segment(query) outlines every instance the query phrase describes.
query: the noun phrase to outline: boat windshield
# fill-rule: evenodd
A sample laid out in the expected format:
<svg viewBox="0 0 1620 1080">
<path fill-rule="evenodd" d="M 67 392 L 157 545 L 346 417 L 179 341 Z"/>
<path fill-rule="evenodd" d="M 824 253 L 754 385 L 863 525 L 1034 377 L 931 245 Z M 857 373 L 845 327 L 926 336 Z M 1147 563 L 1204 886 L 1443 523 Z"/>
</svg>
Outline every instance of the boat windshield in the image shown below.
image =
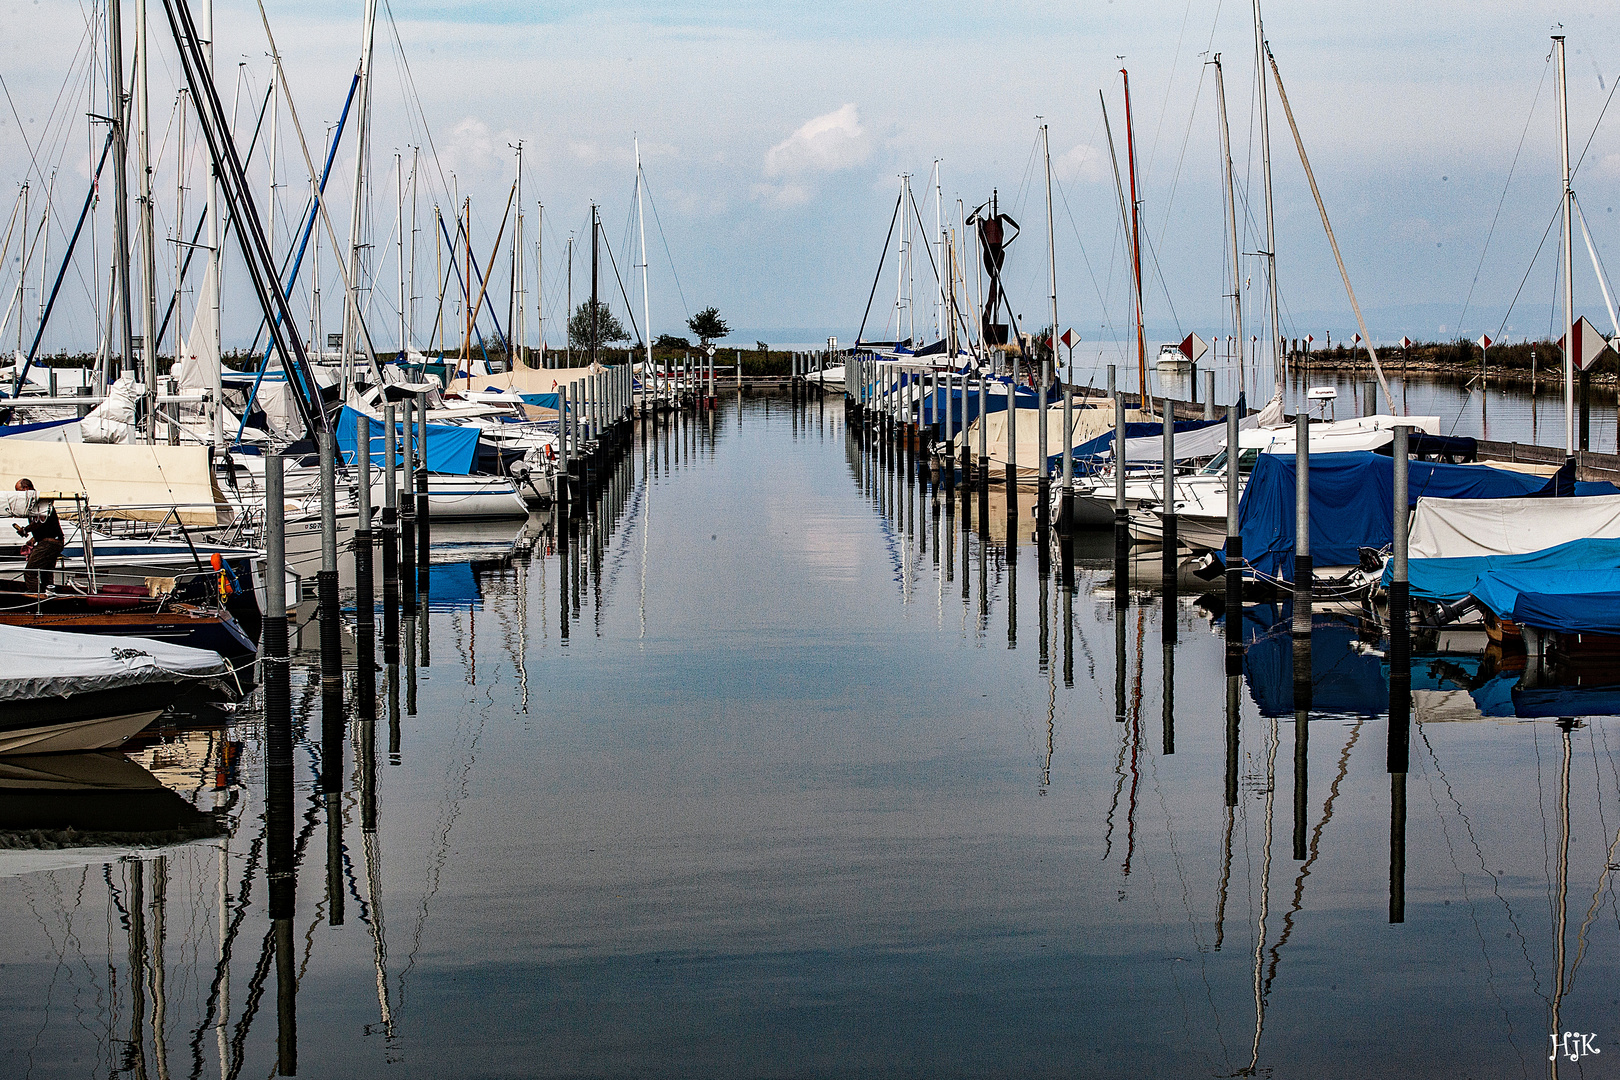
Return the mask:
<svg viewBox="0 0 1620 1080">
<path fill-rule="evenodd" d="M 1240 475 L 1247 476 L 1252 472 L 1260 452 L 1260 448 L 1246 448 L 1241 451 L 1238 464 Z M 1204 475 L 1223 475 L 1227 468 L 1227 451 L 1223 448 L 1215 457 L 1208 462 L 1200 472 Z"/>
</svg>

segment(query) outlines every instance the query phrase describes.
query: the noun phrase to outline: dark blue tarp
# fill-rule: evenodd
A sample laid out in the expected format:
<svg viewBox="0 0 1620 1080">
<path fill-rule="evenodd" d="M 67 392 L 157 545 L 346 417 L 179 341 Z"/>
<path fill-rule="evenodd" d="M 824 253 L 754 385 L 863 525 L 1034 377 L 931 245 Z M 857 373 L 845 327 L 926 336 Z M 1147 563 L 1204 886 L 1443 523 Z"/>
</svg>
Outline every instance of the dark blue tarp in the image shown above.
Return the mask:
<svg viewBox="0 0 1620 1080">
<path fill-rule="evenodd" d="M 552 393 L 524 394 L 519 395 L 525 403 L 533 406 L 558 410 L 561 406 L 560 393 Z"/>
<path fill-rule="evenodd" d="M 426 464 L 429 472 L 459 475 L 471 474 L 477 455 L 479 433 L 477 428 L 435 424 L 429 423 L 427 429 Z M 357 420 L 360 414 L 347 405 L 343 407 L 336 428 L 336 441 L 345 464 L 352 464 L 356 459 Z M 382 421 L 372 418 L 370 426 L 370 448 L 373 464 L 379 468 L 385 465 L 385 430 Z"/>
<path fill-rule="evenodd" d="M 70 417 L 65 419 L 23 424 L 0 425 L 0 437 L 7 437 L 37 432 L 53 428 L 79 423 L 79 417 Z"/>
<path fill-rule="evenodd" d="M 936 437 L 942 437 L 946 408 L 947 392 L 950 396 L 953 431 L 961 431 L 962 425 L 964 391 L 959 387 L 947 391 L 943 386 L 923 395 L 920 406 L 922 423 L 935 428 Z M 1019 409 L 1033 410 L 1039 407 L 1039 394 L 1034 388 L 1019 386 L 1015 391 Z M 967 424 L 971 424 L 978 416 L 979 395 L 976 387 L 966 391 Z M 987 394 L 987 412 L 992 413 L 1006 410 L 1008 398 L 1003 394 Z M 1060 391 L 1055 385 L 1048 395 L 1048 402 L 1061 401 Z"/>
<path fill-rule="evenodd" d="M 1592 569 L 1529 567 L 1487 568 L 1468 589 L 1472 595 L 1499 617 L 1546 629 L 1615 633 L 1620 625 L 1620 607 L 1611 597 L 1620 592 L 1620 568 Z M 1593 541 L 1575 541 L 1578 546 Z M 1599 599 L 1606 595 L 1612 599 L 1606 601 Z"/>
<path fill-rule="evenodd" d="M 1393 459 L 1371 452 L 1346 452 L 1313 456 L 1310 462 L 1310 504 L 1311 553 L 1316 566 L 1357 565 L 1360 547 L 1382 548 L 1392 543 Z M 1240 522 L 1245 560 L 1260 574 L 1292 583 L 1294 574 L 1296 464 L 1293 454 L 1262 453 L 1246 484 L 1240 506 Z M 1420 497 L 1484 499 L 1533 496 L 1549 482 L 1545 478 L 1474 465 L 1436 464 L 1410 461 L 1408 493 L 1413 506 Z"/>
</svg>

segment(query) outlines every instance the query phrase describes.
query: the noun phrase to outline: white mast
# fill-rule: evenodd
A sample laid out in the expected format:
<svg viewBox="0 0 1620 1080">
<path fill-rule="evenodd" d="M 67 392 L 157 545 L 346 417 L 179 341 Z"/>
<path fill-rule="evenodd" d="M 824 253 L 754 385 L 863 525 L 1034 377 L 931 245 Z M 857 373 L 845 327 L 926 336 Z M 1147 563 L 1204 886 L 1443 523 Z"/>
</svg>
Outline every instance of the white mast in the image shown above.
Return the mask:
<svg viewBox="0 0 1620 1080">
<path fill-rule="evenodd" d="M 1223 182 L 1226 198 L 1226 210 L 1230 232 L 1232 263 L 1234 333 L 1237 343 L 1238 382 L 1240 396 L 1244 388 L 1243 333 L 1241 299 L 1241 253 L 1238 236 L 1238 221 L 1236 216 L 1233 171 L 1222 69 L 1220 54 L 1216 53 L 1212 62 L 1215 68 L 1223 161 Z"/>
<path fill-rule="evenodd" d="M 174 280 L 173 285 L 174 365 L 171 369 L 171 374 L 175 373 L 182 360 L 185 344 L 181 327 L 183 310 L 182 297 L 182 279 L 186 247 L 183 237 L 183 225 L 185 218 L 186 114 L 185 101 L 188 91 L 183 86 L 177 94 L 177 114 L 176 217 L 173 225 L 174 239 Z"/>
<path fill-rule="evenodd" d="M 53 198 L 56 172 L 54 168 L 47 184 L 47 191 L 40 221 L 41 258 L 39 264 L 39 283 L 36 327 L 43 325 L 47 292 L 47 276 L 49 241 L 48 221 Z"/>
<path fill-rule="evenodd" d="M 901 229 L 897 242 L 897 292 L 895 310 L 895 340 L 900 340 L 905 328 L 906 311 L 906 270 L 907 240 L 909 236 L 909 216 L 905 214 L 906 194 L 909 188 L 909 174 L 903 172 L 900 176 L 902 182 L 900 200 Z"/>
<path fill-rule="evenodd" d="M 16 313 L 18 321 L 16 354 L 19 362 L 22 355 L 23 342 L 24 300 L 24 288 L 30 247 L 27 235 L 28 217 L 28 200 L 29 184 L 26 178 L 21 187 L 20 193 L 22 208 L 22 227 L 19 237 L 19 252 L 21 261 L 17 282 L 16 294 L 12 307 Z M 7 316 L 8 320 L 11 314 L 9 310 Z"/>
<path fill-rule="evenodd" d="M 360 252 L 363 246 L 364 212 L 366 208 L 366 168 L 369 152 L 370 76 L 377 0 L 367 0 L 364 17 L 362 52 L 358 70 L 360 107 L 356 147 L 354 193 L 348 244 L 349 280 L 346 285 L 352 292 L 351 302 L 345 306 L 342 352 L 342 393 L 346 400 L 353 378 L 353 354 L 358 345 L 359 328 L 356 324 L 360 308 L 361 268 Z"/>
<path fill-rule="evenodd" d="M 543 318 L 543 202 L 537 202 L 536 237 L 536 299 L 537 333 L 539 356 L 538 367 L 546 368 L 546 343 Z"/>
<path fill-rule="evenodd" d="M 157 342 L 153 200 L 148 77 L 148 53 L 147 0 L 137 0 L 136 23 L 136 48 L 138 60 L 136 72 L 136 101 L 139 184 L 139 238 L 142 275 L 142 307 L 143 319 L 142 342 L 142 374 L 147 402 L 148 443 L 154 440 L 155 424 L 151 422 L 155 412 Z"/>
<path fill-rule="evenodd" d="M 522 169 L 523 147 L 521 139 L 516 145 L 516 181 L 514 199 L 516 208 L 512 252 L 512 290 L 509 319 L 510 347 L 509 367 L 513 369 L 521 365 L 526 336 L 525 273 L 523 253 Z"/>
<path fill-rule="evenodd" d="M 637 211 L 642 258 L 641 265 L 643 283 L 644 318 L 643 323 L 646 362 L 644 372 L 644 378 L 650 377 L 652 366 L 652 339 L 650 323 L 650 299 L 648 291 L 648 264 L 642 200 L 642 171 L 639 153 L 639 139 L 635 143 Z"/>
<path fill-rule="evenodd" d="M 936 261 L 938 292 L 936 303 L 936 331 L 940 339 L 947 338 L 945 314 L 945 297 L 946 291 L 945 236 L 942 212 L 942 195 L 940 169 L 941 159 L 934 159 L 934 183 L 936 194 L 936 243 L 938 255 Z"/>
<path fill-rule="evenodd" d="M 1283 385 L 1283 357 L 1276 271 L 1274 216 L 1269 132 L 1267 79 L 1265 73 L 1263 25 L 1259 0 L 1253 0 L 1253 5 L 1256 51 L 1256 73 L 1258 81 L 1266 224 L 1266 247 L 1265 256 L 1267 260 L 1272 345 L 1277 397 L 1281 396 Z"/>
<path fill-rule="evenodd" d="M 203 296 L 212 309 L 210 321 L 212 368 L 210 375 L 212 443 L 216 451 L 225 447 L 222 365 L 222 337 L 220 317 L 221 273 L 221 234 L 219 226 L 220 209 L 217 173 L 210 161 L 205 190 L 206 242 L 207 246 Z M 204 60 L 211 77 L 215 70 L 213 0 L 203 0 L 201 32 L 205 35 Z M 273 253 L 275 249 L 274 112 L 272 116 L 271 179 L 268 238 Z M 275 106 L 274 70 L 271 71 L 271 106 Z"/>
<path fill-rule="evenodd" d="M 396 152 L 395 156 L 396 170 L 396 216 L 395 229 L 397 245 L 396 249 L 397 279 L 399 302 L 399 355 L 401 362 L 405 362 L 408 356 L 409 336 L 408 313 L 409 306 L 407 294 L 403 225 L 404 187 L 403 182 L 402 155 Z"/>
<path fill-rule="evenodd" d="M 1564 340 L 1563 354 L 1566 440 L 1566 455 L 1575 454 L 1574 402 L 1574 371 L 1573 360 L 1575 349 L 1574 333 L 1572 257 L 1573 251 L 1571 174 L 1565 60 L 1565 39 L 1563 35 L 1552 36 L 1557 63 L 1557 88 L 1559 111 L 1559 130 L 1562 168 L 1563 260 Z"/>
<path fill-rule="evenodd" d="M 571 330 L 570 325 L 573 317 L 572 292 L 572 254 L 574 243 L 574 238 L 571 234 L 567 242 L 567 275 L 565 325 L 565 361 L 568 367 L 572 369 L 571 346 Z"/>
</svg>

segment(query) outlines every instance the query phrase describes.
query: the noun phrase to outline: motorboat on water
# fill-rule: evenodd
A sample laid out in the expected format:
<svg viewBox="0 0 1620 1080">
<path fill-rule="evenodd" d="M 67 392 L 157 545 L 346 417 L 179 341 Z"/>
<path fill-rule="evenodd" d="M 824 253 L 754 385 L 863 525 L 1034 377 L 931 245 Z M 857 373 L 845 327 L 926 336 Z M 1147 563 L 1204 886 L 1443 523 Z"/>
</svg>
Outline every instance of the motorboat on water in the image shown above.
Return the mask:
<svg viewBox="0 0 1620 1080">
<path fill-rule="evenodd" d="M 12 625 L 0 617 L 0 755 L 115 749 L 144 728 L 185 691 L 203 680 L 229 680 L 232 668 L 218 653 L 143 637 L 108 637 Z"/>
</svg>

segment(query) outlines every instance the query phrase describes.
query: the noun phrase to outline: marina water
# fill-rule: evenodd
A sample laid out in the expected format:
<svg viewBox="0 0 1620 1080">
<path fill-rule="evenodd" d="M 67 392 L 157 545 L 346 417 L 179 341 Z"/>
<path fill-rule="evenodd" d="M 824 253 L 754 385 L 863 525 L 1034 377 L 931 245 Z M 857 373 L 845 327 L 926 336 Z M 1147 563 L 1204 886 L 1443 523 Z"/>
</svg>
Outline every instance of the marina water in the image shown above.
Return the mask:
<svg viewBox="0 0 1620 1080">
<path fill-rule="evenodd" d="M 132 758 L 216 822 L 211 835 L 133 848 L 42 827 L 7 834 L 0 874 L 0 1071 L 15 1076 L 301 1076 L 1388 1075 L 1528 1076 L 1549 1069 L 1550 1032 L 1588 1033 L 1590 1047 L 1612 1053 L 1620 918 L 1612 888 L 1620 823 L 1620 729 L 1609 715 L 1540 716 L 1462 655 L 1420 655 L 1406 774 L 1390 773 L 1387 670 L 1379 645 L 1351 617 L 1320 610 L 1300 686 L 1285 613 L 1251 610 L 1242 675 L 1227 676 L 1219 600 L 1115 589 L 1109 537 L 1079 540 L 1071 591 L 1059 558 L 1044 575 L 1027 532 L 1008 543 L 1004 504 L 991 506 L 989 530 L 859 444 L 836 403 L 726 394 L 719 406 L 644 432 L 583 516 L 436 536 L 429 597 L 398 670 L 378 670 L 378 719 L 347 722 L 334 792 L 325 792 L 316 656 L 294 658 L 293 905 L 285 933 L 269 913 L 264 729 L 257 695 L 234 712 L 180 710 Z M 3 800 L 26 800 L 28 778 L 8 774 Z"/>
</svg>

